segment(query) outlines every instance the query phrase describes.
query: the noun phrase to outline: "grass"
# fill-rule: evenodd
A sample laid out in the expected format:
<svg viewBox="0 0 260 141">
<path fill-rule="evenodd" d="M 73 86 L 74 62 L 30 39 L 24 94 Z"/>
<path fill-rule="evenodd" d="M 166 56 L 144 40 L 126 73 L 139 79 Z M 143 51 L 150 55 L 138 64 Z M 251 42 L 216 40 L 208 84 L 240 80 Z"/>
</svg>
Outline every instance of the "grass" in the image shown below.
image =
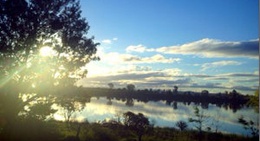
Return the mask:
<svg viewBox="0 0 260 141">
<path fill-rule="evenodd" d="M 3 138 L 4 134 L 0 134 L 0 140 L 3 141 L 7 140 L 14 141 L 22 140 L 31 141 L 85 141 L 138 141 L 138 137 L 135 132 L 127 128 L 121 124 L 114 126 L 109 126 L 109 124 L 95 123 L 80 123 L 82 124 L 75 123 L 71 123 L 69 126 L 67 123 L 53 120 L 45 122 L 39 121 L 31 121 L 31 120 L 16 125 L 16 128 L 14 128 L 12 134 L 9 134 L 12 138 Z M 245 137 L 240 135 L 230 134 L 215 133 L 209 132 L 204 132 L 200 135 L 197 131 L 191 130 L 187 130 L 181 131 L 174 128 L 170 128 L 154 127 L 146 132 L 142 137 L 142 141 L 197 141 L 245 141 L 243 140 L 251 141 L 258 140 L 258 138 Z M 80 125 L 80 129 L 79 138 L 76 138 L 77 130 Z"/>
<path fill-rule="evenodd" d="M 197 131 L 192 130 L 188 130 L 182 131 L 172 128 L 171 128 L 154 127 L 153 129 L 148 131 L 142 138 L 142 141 L 195 141 L 193 140 L 202 141 L 243 141 L 245 140 L 250 141 L 259 140 L 250 137 L 246 137 L 241 135 L 229 134 L 217 133 L 207 132 L 203 132 L 201 136 Z M 132 131 L 121 125 L 111 128 L 112 127 L 107 127 L 102 124 L 94 123 L 90 123 L 92 124 L 86 124 L 82 125 L 82 128 L 80 134 L 80 140 L 83 141 L 136 141 L 139 139 L 138 138 L 134 131 Z M 72 129 L 67 129 L 69 130 L 63 130 L 62 135 L 63 133 L 63 137 L 74 135 L 75 137 L 76 131 Z M 64 128 L 64 123 L 60 122 L 59 122 L 57 127 L 65 129 Z"/>
</svg>

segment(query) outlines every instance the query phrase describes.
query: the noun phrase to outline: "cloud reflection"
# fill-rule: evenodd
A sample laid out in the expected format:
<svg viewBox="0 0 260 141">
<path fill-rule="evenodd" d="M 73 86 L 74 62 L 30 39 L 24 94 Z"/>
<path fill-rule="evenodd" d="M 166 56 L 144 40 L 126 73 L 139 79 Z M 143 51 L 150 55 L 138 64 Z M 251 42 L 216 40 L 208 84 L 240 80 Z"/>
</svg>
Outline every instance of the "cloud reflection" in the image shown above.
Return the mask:
<svg viewBox="0 0 260 141">
<path fill-rule="evenodd" d="M 125 105 L 125 101 L 112 99 L 112 105 L 107 105 L 107 98 L 91 98 L 91 103 L 86 103 L 86 107 L 84 108 L 82 112 L 75 112 L 72 117 L 76 118 L 76 119 L 81 121 L 86 119 L 90 122 L 96 122 L 111 119 L 116 119 L 116 115 L 124 113 L 128 111 L 131 111 L 135 113 L 142 113 L 150 119 L 150 120 L 155 121 L 155 126 L 168 127 L 174 127 L 175 123 L 180 120 L 188 122 L 188 118 L 194 116 L 194 108 L 195 104 L 191 102 L 190 106 L 180 102 L 177 102 L 177 109 L 174 109 L 172 105 L 167 105 L 165 101 L 150 101 L 146 103 L 140 102 L 134 100 L 134 106 L 130 107 Z M 198 106 L 201 111 L 202 109 L 204 113 L 210 117 L 206 123 L 206 126 L 212 126 L 213 122 L 219 121 L 218 125 L 221 132 L 226 132 L 240 134 L 245 134 L 243 135 L 250 134 L 244 131 L 242 126 L 238 124 L 238 119 L 241 115 L 245 115 L 253 120 L 257 118 L 257 114 L 255 114 L 253 109 L 249 108 L 243 108 L 239 110 L 235 113 L 231 109 L 227 109 L 216 107 L 215 105 L 209 104 L 208 109 L 203 109 L 199 106 Z M 57 119 L 62 119 L 60 113 L 58 112 L 53 116 Z M 192 128 L 192 124 L 189 124 L 190 128 Z M 214 127 L 211 128 L 214 130 Z"/>
</svg>

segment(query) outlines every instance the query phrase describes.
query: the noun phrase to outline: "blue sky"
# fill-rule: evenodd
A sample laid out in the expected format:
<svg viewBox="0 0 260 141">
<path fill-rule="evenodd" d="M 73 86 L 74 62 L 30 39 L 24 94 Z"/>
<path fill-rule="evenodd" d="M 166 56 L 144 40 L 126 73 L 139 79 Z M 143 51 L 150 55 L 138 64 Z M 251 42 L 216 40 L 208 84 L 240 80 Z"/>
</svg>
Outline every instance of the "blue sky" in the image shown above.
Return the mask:
<svg viewBox="0 0 260 141">
<path fill-rule="evenodd" d="M 206 89 L 212 92 L 222 92 L 234 89 L 242 93 L 253 94 L 253 91 L 258 88 L 259 84 L 258 31 L 258 0 L 199 0 L 195 1 L 191 0 L 166 0 L 162 1 L 154 0 L 81 0 L 82 16 L 86 18 L 89 23 L 90 28 L 88 36 L 95 36 L 95 41 L 102 43 L 98 48 L 98 54 L 101 59 L 99 62 L 92 62 L 86 65 L 89 73 L 87 78 L 79 81 L 79 85 L 90 87 L 108 87 L 107 83 L 113 82 L 116 88 L 124 87 L 128 84 L 135 84 L 138 89 L 150 88 L 159 89 L 172 89 L 174 85 L 177 85 L 181 91 L 200 91 Z"/>
</svg>

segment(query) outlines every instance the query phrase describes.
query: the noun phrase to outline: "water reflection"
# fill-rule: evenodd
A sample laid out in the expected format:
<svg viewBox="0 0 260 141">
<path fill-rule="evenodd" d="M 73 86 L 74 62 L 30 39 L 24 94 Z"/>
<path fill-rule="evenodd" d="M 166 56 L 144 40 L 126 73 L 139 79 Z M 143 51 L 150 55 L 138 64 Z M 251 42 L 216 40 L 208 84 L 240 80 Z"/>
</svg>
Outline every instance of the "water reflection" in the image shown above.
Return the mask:
<svg viewBox="0 0 260 141">
<path fill-rule="evenodd" d="M 170 127 L 174 127 L 175 123 L 180 120 L 188 122 L 188 118 L 194 116 L 194 106 L 199 106 L 200 110 L 203 110 L 206 115 L 210 116 L 210 120 L 206 124 L 212 128 L 212 132 L 218 130 L 218 131 L 232 133 L 248 135 L 250 134 L 238 123 L 238 119 L 241 115 L 245 115 L 253 119 L 258 120 L 258 114 L 256 114 L 252 108 L 246 107 L 240 107 L 240 109 L 235 112 L 229 106 L 221 108 L 215 105 L 211 104 L 187 102 L 169 101 L 149 101 L 145 103 L 132 99 L 123 99 L 119 100 L 110 98 L 100 97 L 98 98 L 91 98 L 90 102 L 85 104 L 84 109 L 79 112 L 75 111 L 72 116 L 74 119 L 81 120 L 86 119 L 91 122 L 96 122 L 111 119 L 117 120 L 120 118 L 120 114 L 130 111 L 134 113 L 142 113 L 146 116 L 152 121 L 155 122 L 155 126 Z M 58 108 L 59 110 L 54 116 L 56 119 L 63 120 L 62 115 L 62 108 Z M 189 124 L 189 128 L 193 128 L 192 124 Z"/>
<path fill-rule="evenodd" d="M 129 107 L 135 106 L 134 105 L 134 100 L 131 98 L 127 98 L 125 105 Z"/>
</svg>

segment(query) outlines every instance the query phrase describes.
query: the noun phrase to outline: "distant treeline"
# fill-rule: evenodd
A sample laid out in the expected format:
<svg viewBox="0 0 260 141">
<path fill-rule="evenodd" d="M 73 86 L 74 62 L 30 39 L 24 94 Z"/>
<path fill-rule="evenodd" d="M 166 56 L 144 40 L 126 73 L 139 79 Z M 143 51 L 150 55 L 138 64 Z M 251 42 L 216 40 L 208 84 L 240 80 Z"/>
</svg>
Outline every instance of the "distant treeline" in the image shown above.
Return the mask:
<svg viewBox="0 0 260 141">
<path fill-rule="evenodd" d="M 167 106 L 168 105 L 173 105 L 177 103 L 175 102 L 183 102 L 183 103 L 188 105 L 192 103 L 192 102 L 198 105 L 201 105 L 201 107 L 207 109 L 209 104 L 213 104 L 219 107 L 232 109 L 234 113 L 235 112 L 244 106 L 248 106 L 248 102 L 251 96 L 247 95 L 243 95 L 234 90 L 230 92 L 214 94 L 210 94 L 207 90 L 202 91 L 201 93 L 189 92 L 182 92 L 167 90 L 168 91 L 162 90 L 154 90 L 150 89 L 150 90 L 146 89 L 142 90 L 124 89 L 126 88 L 120 89 L 97 88 L 82 88 L 81 93 L 82 96 L 95 97 L 107 97 L 109 100 L 114 99 L 125 101 L 127 106 L 127 101 L 131 106 L 131 101 L 134 99 L 145 103 L 149 101 L 159 101 L 161 100 L 166 101 Z"/>
</svg>

